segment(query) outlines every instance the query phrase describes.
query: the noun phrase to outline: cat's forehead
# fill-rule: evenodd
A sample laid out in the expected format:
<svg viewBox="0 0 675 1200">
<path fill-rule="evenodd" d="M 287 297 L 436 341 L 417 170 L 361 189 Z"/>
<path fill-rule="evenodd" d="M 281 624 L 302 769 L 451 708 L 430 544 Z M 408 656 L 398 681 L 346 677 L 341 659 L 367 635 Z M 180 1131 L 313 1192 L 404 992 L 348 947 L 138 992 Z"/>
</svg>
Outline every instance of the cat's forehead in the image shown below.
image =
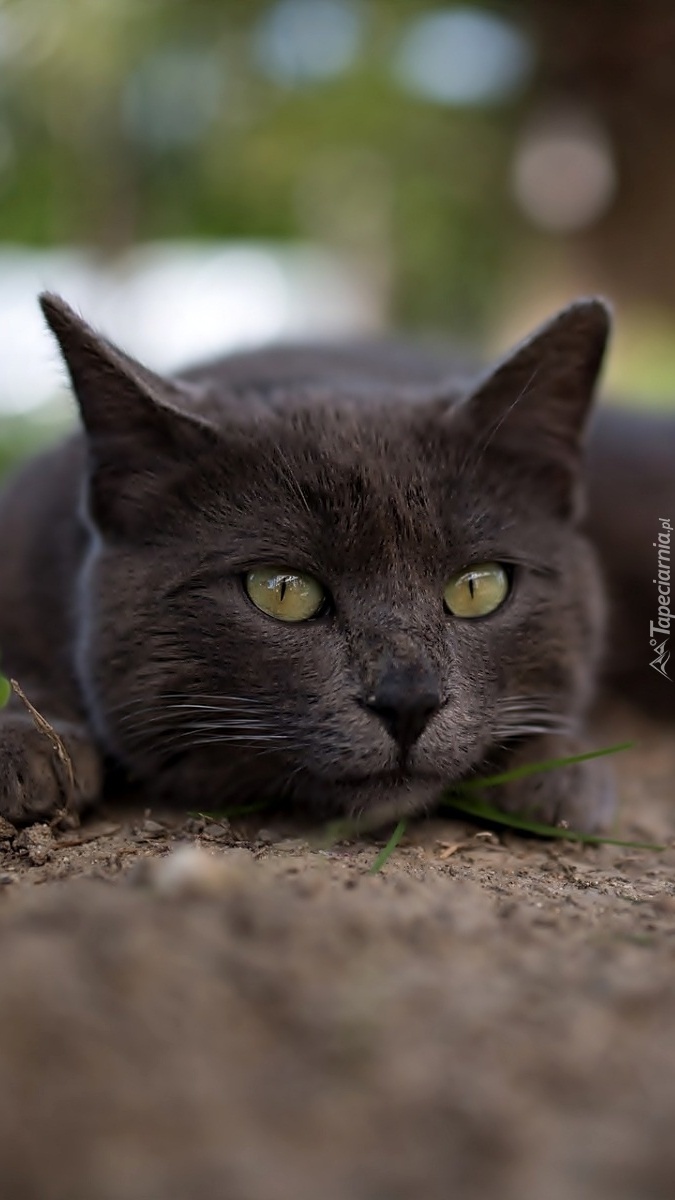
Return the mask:
<svg viewBox="0 0 675 1200">
<path fill-rule="evenodd" d="M 396 494 L 403 485 L 431 481 L 436 473 L 448 474 L 460 449 L 458 441 L 429 408 L 410 402 L 396 393 L 385 396 L 353 397 L 348 393 L 343 397 L 309 403 L 304 395 L 292 398 L 250 427 L 250 446 L 253 456 L 276 474 L 279 462 L 289 467 L 309 486 L 339 489 L 359 481 L 364 491 L 384 497 Z"/>
<path fill-rule="evenodd" d="M 259 540 L 261 527 L 272 551 L 276 539 L 282 551 L 290 554 L 296 546 L 327 561 L 337 555 L 345 566 L 365 570 L 373 563 L 398 561 L 432 563 L 455 544 L 459 557 L 469 554 L 476 538 L 488 534 L 502 519 L 502 514 L 471 481 L 463 481 L 463 462 L 466 458 L 466 442 L 444 424 L 443 415 L 393 396 L 363 407 L 355 403 L 291 404 L 268 419 L 249 424 L 246 436 L 249 451 L 236 483 L 238 523 Z"/>
</svg>

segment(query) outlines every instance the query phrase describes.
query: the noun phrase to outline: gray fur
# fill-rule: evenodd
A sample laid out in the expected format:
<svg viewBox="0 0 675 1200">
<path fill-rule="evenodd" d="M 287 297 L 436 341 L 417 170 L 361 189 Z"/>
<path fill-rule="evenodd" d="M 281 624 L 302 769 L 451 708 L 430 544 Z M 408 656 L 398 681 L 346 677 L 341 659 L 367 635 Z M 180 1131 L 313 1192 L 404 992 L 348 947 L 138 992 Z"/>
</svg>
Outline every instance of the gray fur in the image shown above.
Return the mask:
<svg viewBox="0 0 675 1200">
<path fill-rule="evenodd" d="M 609 327 L 607 309 L 594 299 L 573 304 L 470 388 L 430 358 L 352 347 L 261 351 L 224 360 L 170 382 L 155 376 L 93 332 L 58 297 L 44 296 L 42 308 L 63 352 L 82 414 L 84 431 L 25 467 L 0 499 L 0 636 L 5 668 L 62 733 L 75 764 L 78 804 L 94 802 L 110 768 L 142 783 L 148 799 L 171 796 L 187 807 L 213 808 L 279 796 L 317 814 L 346 813 L 377 820 L 429 809 L 446 785 L 479 772 L 578 751 L 598 678 L 606 607 L 595 554 L 582 526 L 584 496 L 581 443 Z M 612 788 L 605 764 L 588 763 L 495 792 L 495 803 L 583 829 L 603 828 L 612 817 Z M 0 812 L 14 820 L 32 820 L 59 805 L 62 783 L 16 701 L 0 717 Z M 328 588 L 333 604 L 328 614 L 297 626 L 275 622 L 252 606 L 242 587 L 242 573 L 259 563 L 288 565 L 314 574 Z M 443 585 L 461 567 L 490 559 L 511 564 L 514 588 L 502 609 L 478 621 L 457 620 L 442 608 Z M 427 704 L 427 713 L 404 744 L 368 700 L 385 688 L 393 706 Z"/>
</svg>

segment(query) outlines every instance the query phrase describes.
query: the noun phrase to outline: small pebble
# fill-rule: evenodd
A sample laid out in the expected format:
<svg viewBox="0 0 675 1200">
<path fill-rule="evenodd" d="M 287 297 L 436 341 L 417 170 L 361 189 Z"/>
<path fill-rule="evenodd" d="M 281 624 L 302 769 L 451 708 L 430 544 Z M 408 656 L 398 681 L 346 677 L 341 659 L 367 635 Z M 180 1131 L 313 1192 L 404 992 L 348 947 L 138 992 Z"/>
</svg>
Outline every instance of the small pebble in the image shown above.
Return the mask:
<svg viewBox="0 0 675 1200">
<path fill-rule="evenodd" d="M 14 844 L 15 849 L 25 852 L 28 859 L 32 865 L 40 866 L 47 862 L 50 857 L 54 844 L 54 837 L 50 826 L 46 824 L 36 824 L 21 831 L 15 839 Z"/>
<path fill-rule="evenodd" d="M 143 823 L 142 830 L 145 834 L 152 836 L 159 836 L 166 833 L 166 827 L 153 819 L 145 819 Z"/>
<path fill-rule="evenodd" d="M 279 836 L 275 831 L 264 828 L 258 831 L 256 835 L 256 841 L 263 844 L 273 844 L 279 840 Z"/>
<path fill-rule="evenodd" d="M 16 836 L 18 831 L 10 822 L 3 817 L 0 816 L 0 841 L 12 841 Z"/>
<path fill-rule="evenodd" d="M 215 840 L 225 837 L 230 835 L 230 829 L 229 822 L 225 821 L 223 822 L 209 822 L 203 832 L 203 836 Z"/>
<path fill-rule="evenodd" d="M 197 896 L 211 896 L 225 893 L 236 880 L 241 877 L 242 871 L 250 867 L 252 860 L 251 852 L 243 849 L 235 849 L 215 854 L 194 845 L 183 845 L 164 857 L 149 864 L 144 879 L 155 892 L 168 896 L 192 897 Z"/>
</svg>

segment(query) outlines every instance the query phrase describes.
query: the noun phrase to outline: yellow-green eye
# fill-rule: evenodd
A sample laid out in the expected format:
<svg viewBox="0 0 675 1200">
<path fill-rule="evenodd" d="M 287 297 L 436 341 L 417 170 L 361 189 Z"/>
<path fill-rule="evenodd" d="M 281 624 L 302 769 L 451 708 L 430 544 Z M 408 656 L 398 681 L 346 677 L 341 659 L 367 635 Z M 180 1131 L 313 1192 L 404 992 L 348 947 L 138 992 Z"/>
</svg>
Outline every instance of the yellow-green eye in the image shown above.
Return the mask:
<svg viewBox="0 0 675 1200">
<path fill-rule="evenodd" d="M 445 605 L 453 615 L 462 618 L 474 618 L 488 615 L 501 606 L 509 593 L 509 580 L 506 570 L 500 564 L 492 562 L 479 564 L 465 569 L 452 578 L 446 586 L 444 592 Z"/>
<path fill-rule="evenodd" d="M 326 593 L 320 584 L 311 576 L 276 567 L 270 568 L 260 567 L 248 572 L 245 577 L 245 587 L 248 595 L 252 601 L 261 611 L 278 620 L 288 622 L 303 622 L 316 615 L 325 603 Z"/>
</svg>

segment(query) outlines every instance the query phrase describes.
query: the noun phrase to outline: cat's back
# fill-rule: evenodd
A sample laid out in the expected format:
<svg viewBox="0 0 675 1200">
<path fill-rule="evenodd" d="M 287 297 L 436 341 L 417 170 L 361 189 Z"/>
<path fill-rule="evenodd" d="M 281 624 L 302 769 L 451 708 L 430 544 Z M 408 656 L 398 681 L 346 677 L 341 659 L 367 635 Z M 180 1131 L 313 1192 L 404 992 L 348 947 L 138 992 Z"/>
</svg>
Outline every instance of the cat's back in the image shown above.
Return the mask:
<svg viewBox="0 0 675 1200">
<path fill-rule="evenodd" d="M 609 676 L 624 691 L 660 715 L 675 714 L 675 686 L 671 675 L 665 678 L 651 667 L 650 623 L 656 619 L 660 601 L 657 585 L 659 533 L 675 524 L 675 415 L 600 408 L 592 425 L 587 458 L 588 509 L 588 531 L 599 550 L 610 597 L 611 624 L 606 668 Z M 671 533 L 666 534 L 668 565 L 661 577 L 671 597 Z"/>
<path fill-rule="evenodd" d="M 292 404 L 295 397 L 314 393 L 318 399 L 338 404 L 345 399 L 366 404 L 374 397 L 403 395 L 413 401 L 416 389 L 421 399 L 440 382 L 463 385 L 476 373 L 475 361 L 453 348 L 425 342 L 418 344 L 385 338 L 344 341 L 274 345 L 256 350 L 237 352 L 181 372 L 180 379 L 207 388 L 212 403 L 225 405 L 255 399 L 266 407 L 280 409 Z M 199 390 L 193 402 L 200 408 Z"/>
</svg>

